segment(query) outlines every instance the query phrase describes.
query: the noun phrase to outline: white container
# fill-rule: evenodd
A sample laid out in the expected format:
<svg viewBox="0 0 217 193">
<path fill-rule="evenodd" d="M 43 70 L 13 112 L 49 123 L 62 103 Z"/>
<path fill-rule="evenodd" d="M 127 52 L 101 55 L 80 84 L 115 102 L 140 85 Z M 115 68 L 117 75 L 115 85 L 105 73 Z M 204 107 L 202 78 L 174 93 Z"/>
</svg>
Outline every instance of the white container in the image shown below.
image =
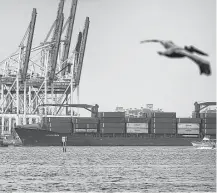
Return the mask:
<svg viewBox="0 0 217 193">
<path fill-rule="evenodd" d="M 97 129 L 75 129 L 75 133 L 97 133 Z"/>
<path fill-rule="evenodd" d="M 87 133 L 97 133 L 97 129 L 87 129 Z"/>
<path fill-rule="evenodd" d="M 127 128 L 144 128 L 148 129 L 148 123 L 127 123 Z"/>
<path fill-rule="evenodd" d="M 177 131 L 178 134 L 189 134 L 194 135 L 199 134 L 199 128 L 178 128 Z"/>
<path fill-rule="evenodd" d="M 148 129 L 146 128 L 129 128 L 128 126 L 127 131 L 127 133 L 148 133 Z"/>
<path fill-rule="evenodd" d="M 182 129 L 180 128 L 185 129 L 189 129 L 194 128 L 192 129 L 196 128 L 199 129 L 200 128 L 200 124 L 198 123 L 178 123 L 177 126 L 178 130 L 179 128 Z"/>
</svg>

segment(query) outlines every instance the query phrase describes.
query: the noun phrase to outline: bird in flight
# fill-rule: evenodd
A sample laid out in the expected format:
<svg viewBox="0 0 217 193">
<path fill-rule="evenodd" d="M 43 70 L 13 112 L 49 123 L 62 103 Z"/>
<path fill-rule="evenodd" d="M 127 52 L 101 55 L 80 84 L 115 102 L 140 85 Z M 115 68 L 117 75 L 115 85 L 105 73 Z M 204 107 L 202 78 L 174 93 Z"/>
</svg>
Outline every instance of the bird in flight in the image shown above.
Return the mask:
<svg viewBox="0 0 217 193">
<path fill-rule="evenodd" d="M 167 50 L 163 52 L 159 51 L 158 50 L 158 54 L 161 55 L 171 58 L 182 58 L 186 57 L 190 59 L 196 63 L 199 67 L 200 71 L 200 75 L 201 74 L 211 75 L 210 63 L 194 54 L 194 53 L 199 54 L 204 56 L 208 56 L 208 54 L 200 50 L 193 46 L 184 46 L 184 48 L 180 47 L 176 45 L 171 41 L 158 40 L 154 39 L 152 40 L 145 40 L 140 42 L 140 43 L 144 43 L 155 42 L 159 43 Z"/>
</svg>

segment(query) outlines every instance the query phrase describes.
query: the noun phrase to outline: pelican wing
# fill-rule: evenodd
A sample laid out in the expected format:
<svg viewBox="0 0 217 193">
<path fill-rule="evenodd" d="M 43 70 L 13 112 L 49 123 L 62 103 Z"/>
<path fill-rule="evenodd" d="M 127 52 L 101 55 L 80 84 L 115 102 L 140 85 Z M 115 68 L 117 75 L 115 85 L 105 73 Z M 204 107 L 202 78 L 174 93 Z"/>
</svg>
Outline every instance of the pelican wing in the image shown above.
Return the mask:
<svg viewBox="0 0 217 193">
<path fill-rule="evenodd" d="M 144 40 L 139 43 L 141 43 L 156 42 L 161 44 L 161 46 L 162 44 L 164 48 L 167 49 L 174 47 L 178 47 L 171 41 L 167 41 L 161 40 L 153 39 L 151 40 Z"/>
<path fill-rule="evenodd" d="M 154 42 L 160 43 L 164 42 L 161 40 L 154 39 L 150 40 L 145 40 L 139 42 L 141 43 Z"/>
<path fill-rule="evenodd" d="M 209 61 L 207 61 L 201 58 L 186 51 L 185 50 L 177 49 L 175 52 L 179 54 L 183 54 L 182 55 L 187 57 L 193 61 L 198 65 L 200 70 L 200 74 L 204 74 L 203 73 L 207 75 L 211 75 L 211 70 Z"/>
<path fill-rule="evenodd" d="M 193 46 L 185 46 L 185 50 L 190 51 L 188 52 L 193 52 L 197 53 L 201 55 L 208 56 L 208 54 L 204 52 Z"/>
</svg>

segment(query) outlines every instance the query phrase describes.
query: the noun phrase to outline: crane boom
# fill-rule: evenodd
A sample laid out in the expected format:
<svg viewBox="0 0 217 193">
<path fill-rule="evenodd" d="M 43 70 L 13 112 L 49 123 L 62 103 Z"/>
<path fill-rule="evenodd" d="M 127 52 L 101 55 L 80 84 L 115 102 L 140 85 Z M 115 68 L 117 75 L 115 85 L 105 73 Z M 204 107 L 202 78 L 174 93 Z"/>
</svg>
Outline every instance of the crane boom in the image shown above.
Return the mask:
<svg viewBox="0 0 217 193">
<path fill-rule="evenodd" d="M 76 78 L 77 74 L 77 72 L 78 62 L 81 45 L 82 37 L 82 32 L 79 32 L 77 41 L 75 49 L 75 56 L 74 60 L 73 73 L 74 80 L 78 79 Z M 69 73 L 70 71 L 70 67 L 72 66 L 69 66 Z"/>
<path fill-rule="evenodd" d="M 75 16 L 77 5 L 77 0 L 72 0 L 72 4 L 71 8 L 70 13 L 68 24 L 68 26 L 66 36 L 63 48 L 63 53 L 62 62 L 64 62 L 68 57 L 69 53 L 70 46 L 71 42 L 71 40 L 73 29 L 74 24 Z M 62 68 L 64 68 L 62 72 L 62 75 L 65 75 L 66 69 L 66 65 L 68 64 L 64 63 L 63 63 Z"/>
<path fill-rule="evenodd" d="M 62 31 L 64 16 L 63 17 L 64 0 L 60 0 L 57 13 L 57 17 L 55 21 L 54 32 L 53 31 L 53 36 L 51 41 L 56 43 L 51 45 L 51 48 L 49 54 L 49 63 L 48 70 L 49 68 L 48 75 L 50 84 L 53 81 L 55 74 L 56 67 L 60 42 Z"/>
<path fill-rule="evenodd" d="M 56 41 L 59 28 L 60 22 L 60 18 L 63 12 L 64 4 L 64 0 L 60 0 L 57 13 L 57 17 L 55 21 L 54 31 L 52 39 L 52 41 Z"/>
<path fill-rule="evenodd" d="M 93 105 L 83 104 L 42 104 L 38 106 L 57 106 L 66 107 L 70 107 L 83 108 L 95 114 L 96 114 L 96 116 L 98 115 L 98 111 L 99 105 L 97 104 Z"/>
<path fill-rule="evenodd" d="M 83 32 L 83 35 L 81 43 L 80 51 L 79 55 L 78 62 L 77 76 L 75 81 L 76 85 L 79 85 L 80 81 L 81 74 L 83 63 L 83 62 L 85 51 L 87 39 L 89 26 L 89 17 L 86 17 L 85 24 Z"/>
<path fill-rule="evenodd" d="M 216 105 L 217 103 L 215 102 L 209 102 L 199 103 L 195 102 L 194 104 L 195 106 L 195 110 L 196 118 L 199 118 L 200 116 L 200 114 L 199 114 L 201 110 L 207 107 L 212 105 Z"/>
<path fill-rule="evenodd" d="M 29 61 L 32 45 L 32 43 L 34 32 L 36 19 L 37 11 L 36 13 L 36 8 L 33 8 L 31 21 L 30 24 L 29 29 L 29 33 L 27 43 L 25 55 L 23 67 L 21 77 L 22 77 L 22 81 L 25 81 L 27 73 Z"/>
<path fill-rule="evenodd" d="M 57 60 L 59 51 L 61 36 L 62 32 L 63 22 L 64 19 L 63 12 L 60 17 L 59 26 L 59 27 L 56 39 L 54 46 L 52 50 L 53 52 L 52 51 L 51 64 L 51 69 L 49 79 L 50 82 L 53 82 L 55 75 Z"/>
</svg>

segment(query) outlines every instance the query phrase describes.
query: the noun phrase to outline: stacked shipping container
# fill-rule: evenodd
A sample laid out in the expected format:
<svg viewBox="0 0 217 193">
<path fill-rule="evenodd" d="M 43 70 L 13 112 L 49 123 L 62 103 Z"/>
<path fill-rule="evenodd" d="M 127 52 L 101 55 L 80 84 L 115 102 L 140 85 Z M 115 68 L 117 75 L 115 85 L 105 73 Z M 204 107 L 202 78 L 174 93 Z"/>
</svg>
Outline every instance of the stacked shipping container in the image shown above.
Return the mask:
<svg viewBox="0 0 217 193">
<path fill-rule="evenodd" d="M 100 120 L 100 133 L 109 134 L 109 133 L 114 134 L 120 134 L 125 133 L 125 112 L 102 112 L 98 113 Z"/>
<path fill-rule="evenodd" d="M 205 135 L 216 135 L 216 113 L 201 113 L 200 116 L 202 119 L 202 133 Z"/>
<path fill-rule="evenodd" d="M 177 118 L 177 134 L 186 135 L 199 135 L 200 133 L 200 129 L 201 119 L 199 118 Z"/>
<path fill-rule="evenodd" d="M 97 133 L 98 129 L 98 120 L 97 118 L 85 117 L 77 117 L 72 119 L 73 123 L 74 133 Z"/>
<path fill-rule="evenodd" d="M 156 112 L 152 114 L 151 125 L 151 133 L 156 134 L 176 134 L 176 113 L 174 112 Z"/>
<path fill-rule="evenodd" d="M 50 118 L 45 118 L 44 122 L 46 122 L 47 127 L 48 125 L 48 130 L 50 130 L 54 132 L 65 133 L 71 133 L 72 131 L 72 118 L 70 117 L 48 117 Z"/>
<path fill-rule="evenodd" d="M 137 133 L 135 134 L 142 133 L 147 133 L 148 135 L 149 131 L 149 123 L 150 119 L 148 118 L 126 118 L 126 133 Z"/>
<path fill-rule="evenodd" d="M 43 118 L 43 124 L 45 124 L 48 130 L 55 132 L 64 133 L 91 133 L 114 134 L 160 134 L 158 135 L 167 134 L 177 134 L 187 136 L 197 136 L 201 134 L 206 135 L 216 135 L 216 113 L 200 113 L 201 118 L 176 118 L 176 112 L 158 112 L 152 113 L 152 118 L 137 118 L 125 117 L 125 112 L 102 112 L 98 114 L 99 118 L 87 117 L 51 117 Z"/>
</svg>

